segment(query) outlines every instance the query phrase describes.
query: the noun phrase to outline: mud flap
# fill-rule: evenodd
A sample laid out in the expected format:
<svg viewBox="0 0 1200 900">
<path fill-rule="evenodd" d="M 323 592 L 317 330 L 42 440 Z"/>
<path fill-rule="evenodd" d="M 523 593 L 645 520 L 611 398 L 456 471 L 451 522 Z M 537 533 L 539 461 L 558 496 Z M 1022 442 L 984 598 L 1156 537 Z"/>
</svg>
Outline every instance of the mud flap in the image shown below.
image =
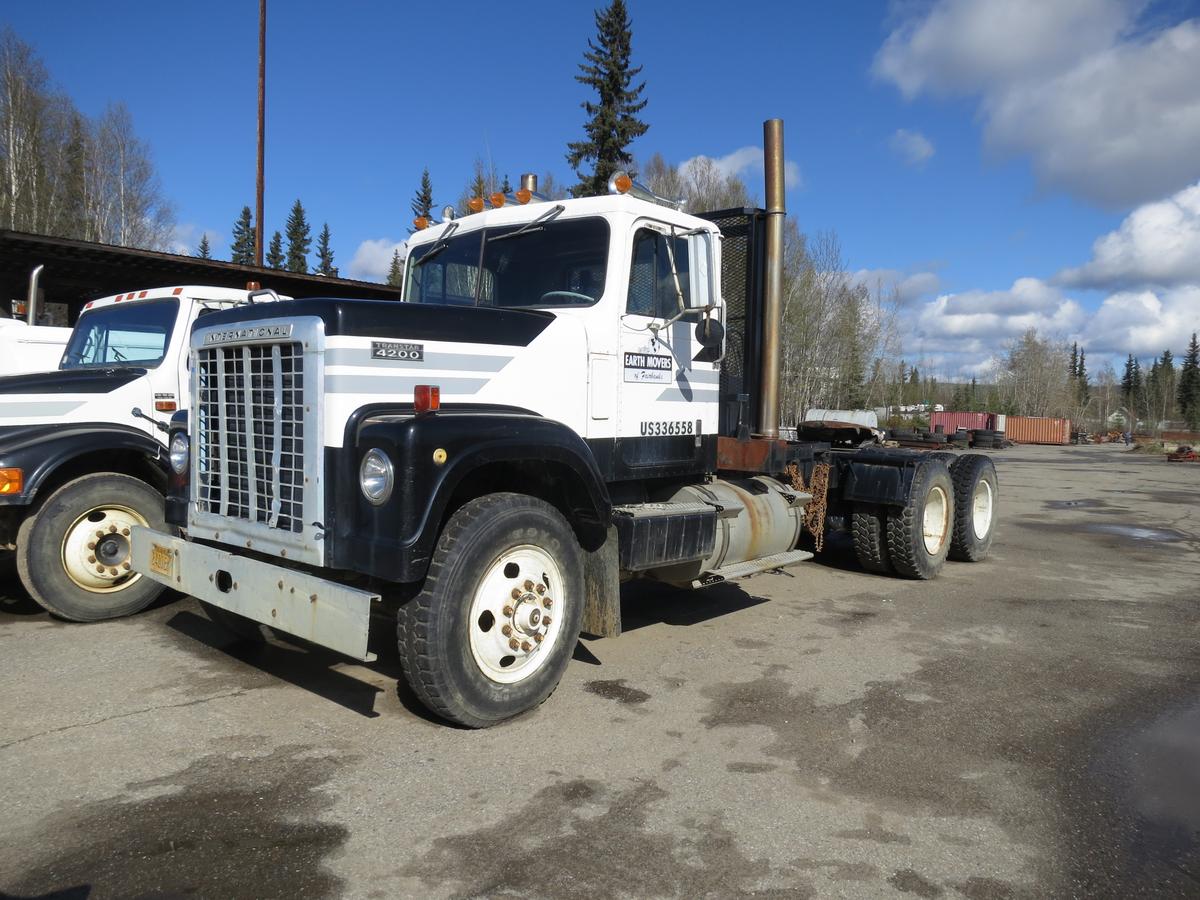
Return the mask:
<svg viewBox="0 0 1200 900">
<path fill-rule="evenodd" d="M 581 632 L 590 636 L 618 638 L 622 632 L 620 598 L 620 585 L 618 539 L 616 526 L 609 525 L 606 541 L 595 551 L 584 551 L 585 605 L 581 627 Z"/>
</svg>

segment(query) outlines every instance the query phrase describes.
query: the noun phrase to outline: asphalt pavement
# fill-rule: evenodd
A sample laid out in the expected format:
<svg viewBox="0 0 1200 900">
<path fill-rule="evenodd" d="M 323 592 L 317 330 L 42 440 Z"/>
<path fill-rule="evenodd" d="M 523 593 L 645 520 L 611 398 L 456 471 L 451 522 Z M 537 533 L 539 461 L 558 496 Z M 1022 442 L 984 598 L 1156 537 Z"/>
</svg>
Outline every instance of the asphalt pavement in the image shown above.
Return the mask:
<svg viewBox="0 0 1200 900">
<path fill-rule="evenodd" d="M 175 597 L 134 618 L 90 626 L 59 623 L 30 604 L 10 574 L 0 589 L 0 896 L 54 897 L 895 897 L 946 898 L 1199 896 L 1200 868 L 1200 464 L 1175 464 L 1108 446 L 1021 448 L 995 453 L 1001 485 L 1001 523 L 989 561 L 949 565 L 935 582 L 907 582 L 862 573 L 844 543 L 789 571 L 687 595 L 636 584 L 622 598 L 626 633 L 617 640 L 582 641 L 561 687 L 541 709 L 481 733 L 434 722 L 396 681 L 400 671 L 385 628 L 376 637 L 381 660 L 367 666 L 282 641 L 257 650 L 235 645 L 190 599 Z"/>
</svg>

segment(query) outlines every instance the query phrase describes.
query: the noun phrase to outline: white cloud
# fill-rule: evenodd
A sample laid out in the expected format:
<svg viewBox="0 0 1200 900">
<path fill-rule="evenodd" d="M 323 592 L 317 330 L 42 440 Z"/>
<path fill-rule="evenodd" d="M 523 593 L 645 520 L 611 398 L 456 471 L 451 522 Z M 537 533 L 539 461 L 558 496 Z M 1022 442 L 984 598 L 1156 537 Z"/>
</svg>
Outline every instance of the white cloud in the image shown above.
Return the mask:
<svg viewBox="0 0 1200 900">
<path fill-rule="evenodd" d="M 198 225 L 190 223 L 185 223 L 174 226 L 167 248 L 168 252 L 180 255 L 195 256 L 202 236 L 207 235 L 209 243 L 210 255 L 214 258 L 220 258 L 225 245 L 225 240 L 222 233 L 211 229 L 202 229 Z"/>
<path fill-rule="evenodd" d="M 737 175 L 744 178 L 746 173 L 755 174 L 761 177 L 764 170 L 763 151 L 761 147 L 745 146 L 720 157 L 697 156 L 686 160 L 680 164 L 679 169 L 683 173 L 694 163 L 701 160 L 709 160 L 723 175 Z M 803 181 L 799 164 L 786 159 L 784 164 L 785 188 L 790 190 L 802 187 Z"/>
<path fill-rule="evenodd" d="M 894 153 L 908 166 L 920 166 L 929 160 L 935 153 L 934 145 L 927 137 L 918 131 L 912 131 L 905 129 L 897 129 L 889 139 L 889 145 Z"/>
<path fill-rule="evenodd" d="M 1137 29 L 1144 3 L 1128 0 L 938 0 L 924 12 L 904 19 L 885 41 L 873 63 L 874 74 L 895 84 L 908 99 L 924 94 L 977 96 L 987 147 L 1002 155 L 1028 155 L 1042 186 L 1062 189 L 1102 206 L 1121 207 L 1163 196 L 1200 177 L 1200 92 L 1196 88 L 1200 62 L 1200 20 L 1191 20 L 1169 27 Z"/>
<path fill-rule="evenodd" d="M 349 277 L 359 280 L 385 282 L 389 273 L 394 252 L 402 248 L 402 243 L 388 238 L 363 240 L 355 251 L 349 267 Z"/>
<path fill-rule="evenodd" d="M 862 269 L 853 273 L 851 277 L 853 281 L 863 284 L 871 291 L 882 290 L 885 294 L 895 289 L 901 306 L 906 306 L 936 293 L 940 286 L 940 278 L 936 273 L 925 271 L 910 273 L 895 269 Z"/>
<path fill-rule="evenodd" d="M 1192 333 L 1200 330 L 1200 286 L 1192 285 L 1176 289 L 1159 292 L 1149 290 L 1120 292 L 1106 298 L 1082 331 L 1081 343 L 1088 351 L 1121 355 L 1132 353 L 1141 357 L 1160 354 L 1167 347 L 1180 355 Z"/>
<path fill-rule="evenodd" d="M 1094 242 L 1092 259 L 1082 267 L 1064 269 L 1055 280 L 1065 285 L 1089 288 L 1115 289 L 1146 285 L 1176 286 L 1189 284 L 1200 285 L 1200 182 L 1164 200 L 1143 205 L 1127 216 L 1118 229 L 1100 237 Z"/>
</svg>

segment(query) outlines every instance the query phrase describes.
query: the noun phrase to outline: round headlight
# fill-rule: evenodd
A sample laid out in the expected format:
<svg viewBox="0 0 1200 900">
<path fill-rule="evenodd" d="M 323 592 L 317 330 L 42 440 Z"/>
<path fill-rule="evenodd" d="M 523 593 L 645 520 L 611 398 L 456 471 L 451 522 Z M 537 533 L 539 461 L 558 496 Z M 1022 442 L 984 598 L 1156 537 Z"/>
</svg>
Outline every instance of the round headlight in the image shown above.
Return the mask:
<svg viewBox="0 0 1200 900">
<path fill-rule="evenodd" d="M 392 491 L 394 482 L 394 472 L 392 464 L 387 455 L 377 448 L 373 448 L 364 455 L 360 468 L 360 487 L 367 500 L 375 505 L 381 505 L 387 501 Z"/>
<path fill-rule="evenodd" d="M 186 433 L 177 430 L 171 437 L 169 449 L 169 458 L 172 469 L 177 474 L 183 474 L 187 468 L 189 453 L 189 442 Z"/>
</svg>

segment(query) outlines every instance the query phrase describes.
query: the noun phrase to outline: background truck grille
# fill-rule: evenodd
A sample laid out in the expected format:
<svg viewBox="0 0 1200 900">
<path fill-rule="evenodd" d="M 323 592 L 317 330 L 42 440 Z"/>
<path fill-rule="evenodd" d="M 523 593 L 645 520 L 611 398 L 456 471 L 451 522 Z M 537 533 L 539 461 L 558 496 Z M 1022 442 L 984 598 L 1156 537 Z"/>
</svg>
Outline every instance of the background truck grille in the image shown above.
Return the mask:
<svg viewBox="0 0 1200 900">
<path fill-rule="evenodd" d="M 304 360 L 300 342 L 209 347 L 197 351 L 197 502 L 200 511 L 243 520 L 294 534 L 304 530 Z"/>
</svg>

